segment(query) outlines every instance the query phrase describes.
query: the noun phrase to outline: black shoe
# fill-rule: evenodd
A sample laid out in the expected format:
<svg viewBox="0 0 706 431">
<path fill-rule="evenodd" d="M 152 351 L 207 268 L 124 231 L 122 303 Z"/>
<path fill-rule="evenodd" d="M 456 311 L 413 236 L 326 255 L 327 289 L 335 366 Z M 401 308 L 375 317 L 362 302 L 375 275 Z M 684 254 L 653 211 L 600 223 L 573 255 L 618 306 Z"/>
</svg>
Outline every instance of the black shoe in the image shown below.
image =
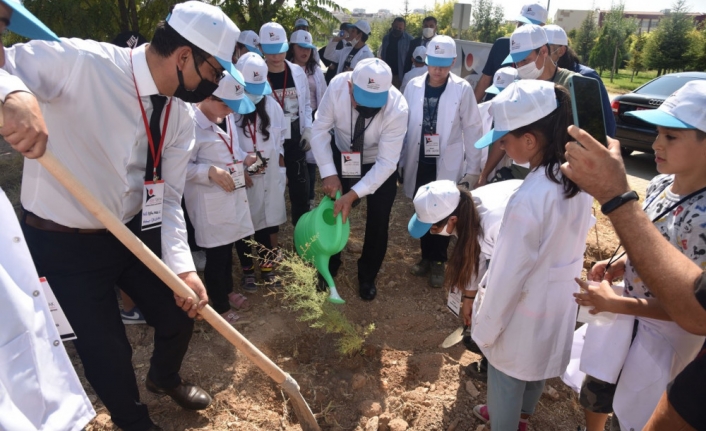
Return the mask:
<svg viewBox="0 0 706 431">
<path fill-rule="evenodd" d="M 202 410 L 208 407 L 212 400 L 211 396 L 203 389 L 186 381 L 182 381 L 177 387 L 170 389 L 161 388 L 154 384 L 148 376 L 146 380 L 146 388 L 151 392 L 158 394 L 165 394 L 172 398 L 177 404 L 186 409 L 193 410 Z"/>
<path fill-rule="evenodd" d="M 373 282 L 361 282 L 359 286 L 359 291 L 360 297 L 364 300 L 370 301 L 375 298 L 377 293 L 375 285 Z"/>
<path fill-rule="evenodd" d="M 423 258 L 411 268 L 411 273 L 416 276 L 423 276 L 427 275 L 430 271 L 431 267 L 431 261 Z"/>
</svg>

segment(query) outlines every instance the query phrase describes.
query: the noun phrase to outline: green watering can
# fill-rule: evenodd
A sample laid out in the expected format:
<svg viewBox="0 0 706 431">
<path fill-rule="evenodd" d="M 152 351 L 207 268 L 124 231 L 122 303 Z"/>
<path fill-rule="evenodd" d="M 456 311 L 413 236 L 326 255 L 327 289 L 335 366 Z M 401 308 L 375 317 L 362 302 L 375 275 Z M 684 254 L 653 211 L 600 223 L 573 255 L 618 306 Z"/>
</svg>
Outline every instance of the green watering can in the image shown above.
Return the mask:
<svg viewBox="0 0 706 431">
<path fill-rule="evenodd" d="M 334 202 L 326 195 L 317 207 L 301 216 L 294 230 L 294 241 L 297 252 L 303 259 L 313 264 L 329 286 L 330 293 L 328 299 L 331 303 L 340 304 L 346 303 L 338 294 L 329 269 L 329 261 L 331 256 L 342 251 L 348 240 L 350 232 L 350 225 L 348 220 L 344 224 L 340 213 L 335 217 L 333 216 Z M 308 249 L 303 250 L 313 237 L 317 238 L 309 244 Z M 340 190 L 336 195 L 336 199 L 340 198 Z"/>
</svg>

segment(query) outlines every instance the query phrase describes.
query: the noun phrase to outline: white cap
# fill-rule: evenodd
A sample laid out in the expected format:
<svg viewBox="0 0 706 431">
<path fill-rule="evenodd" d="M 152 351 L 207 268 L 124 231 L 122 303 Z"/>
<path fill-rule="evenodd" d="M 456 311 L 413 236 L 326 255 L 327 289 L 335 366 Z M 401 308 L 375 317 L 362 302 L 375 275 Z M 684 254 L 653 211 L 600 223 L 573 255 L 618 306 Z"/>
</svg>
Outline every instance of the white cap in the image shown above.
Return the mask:
<svg viewBox="0 0 706 431">
<path fill-rule="evenodd" d="M 426 47 L 420 45 L 420 46 L 416 47 L 413 52 L 413 56 L 414 60 L 418 62 L 424 62 L 426 58 Z"/>
<path fill-rule="evenodd" d="M 261 49 L 266 54 L 278 54 L 288 51 L 288 47 L 286 31 L 279 23 L 270 22 L 263 25 L 262 26 L 259 33 Z"/>
<path fill-rule="evenodd" d="M 363 20 L 358 20 L 353 26 L 355 27 L 364 33 L 368 35 L 371 33 L 371 28 L 367 21 Z"/>
<path fill-rule="evenodd" d="M 527 24 L 533 24 L 540 25 L 545 24 L 547 20 L 548 14 L 547 10 L 541 5 L 537 3 L 531 3 L 523 6 L 520 13 L 520 16 L 516 18 L 516 21 L 521 22 Z"/>
<path fill-rule="evenodd" d="M 629 111 L 626 115 L 636 117 L 644 121 L 655 125 L 669 128 L 684 129 L 696 129 L 706 132 L 706 98 L 706 80 L 696 79 L 685 83 L 681 88 L 671 95 L 661 104 L 659 108 L 652 110 Z"/>
<path fill-rule="evenodd" d="M 260 44 L 259 36 L 254 31 L 250 30 L 246 30 L 241 33 L 238 42 L 242 44 L 247 48 L 249 52 L 253 52 L 259 54 L 262 52 L 256 47 Z"/>
<path fill-rule="evenodd" d="M 523 60 L 534 50 L 548 43 L 547 36 L 543 28 L 538 25 L 529 24 L 516 28 L 513 32 L 510 38 L 510 54 L 506 58 L 502 64 L 516 63 Z"/>
<path fill-rule="evenodd" d="M 294 26 L 295 28 L 300 27 L 309 27 L 309 24 L 307 20 L 303 18 L 299 18 L 295 21 Z"/>
<path fill-rule="evenodd" d="M 267 78 L 268 76 L 268 68 L 266 63 L 262 57 L 252 52 L 249 52 L 240 57 L 235 67 L 243 74 L 245 85 L 245 91 L 254 95 L 267 95 L 273 93 Z"/>
<path fill-rule="evenodd" d="M 424 185 L 419 188 L 416 193 L 413 201 L 415 209 L 415 213 L 410 220 L 408 224 L 408 230 L 411 236 L 418 239 L 428 232 L 432 225 L 448 217 L 457 208 L 460 201 L 460 192 L 457 186 L 453 181 L 447 180 L 439 180 Z"/>
<path fill-rule="evenodd" d="M 425 61 L 428 66 L 450 67 L 456 57 L 456 46 L 454 41 L 451 37 L 443 35 L 437 35 L 431 39 L 427 46 L 426 58 Z"/>
<path fill-rule="evenodd" d="M 568 46 L 568 38 L 566 33 L 564 29 L 557 25 L 551 24 L 549 25 L 544 25 L 543 29 L 547 35 L 548 43 L 553 45 Z"/>
<path fill-rule="evenodd" d="M 548 115 L 556 109 L 558 105 L 555 93 L 555 83 L 539 80 L 520 80 L 512 83 L 496 96 L 491 102 L 491 109 L 495 127 L 474 144 L 479 149 L 488 146 L 508 133 L 521 127 L 529 125 Z"/>
<path fill-rule="evenodd" d="M 242 77 L 232 64 L 232 56 L 241 31 L 233 22 L 220 8 L 200 1 L 188 1 L 183 3 L 176 4 L 166 21 L 173 29 L 188 41 L 214 57 L 228 73 L 235 77 L 239 82 L 244 83 Z"/>
<path fill-rule="evenodd" d="M 384 106 L 387 102 L 389 89 L 392 85 L 392 72 L 388 65 L 382 60 L 375 58 L 367 58 L 358 62 L 351 76 L 351 80 L 353 85 L 353 96 L 356 102 L 361 105 L 366 107 L 377 108 Z"/>
<path fill-rule="evenodd" d="M 518 73 L 516 68 L 510 67 L 504 67 L 497 70 L 493 78 L 493 84 L 489 88 L 484 91 L 487 93 L 498 94 L 510 84 L 518 79 Z"/>
<path fill-rule="evenodd" d="M 245 87 L 239 83 L 230 75 L 226 75 L 219 83 L 218 88 L 214 91 L 213 95 L 219 98 L 230 108 L 235 112 L 241 114 L 247 114 L 252 112 L 255 110 L 255 106 L 251 100 L 245 96 Z"/>
<path fill-rule="evenodd" d="M 311 34 L 307 31 L 303 30 L 297 30 L 290 35 L 290 43 L 299 45 L 304 48 L 316 49 L 316 46 L 312 42 L 312 38 Z"/>
</svg>

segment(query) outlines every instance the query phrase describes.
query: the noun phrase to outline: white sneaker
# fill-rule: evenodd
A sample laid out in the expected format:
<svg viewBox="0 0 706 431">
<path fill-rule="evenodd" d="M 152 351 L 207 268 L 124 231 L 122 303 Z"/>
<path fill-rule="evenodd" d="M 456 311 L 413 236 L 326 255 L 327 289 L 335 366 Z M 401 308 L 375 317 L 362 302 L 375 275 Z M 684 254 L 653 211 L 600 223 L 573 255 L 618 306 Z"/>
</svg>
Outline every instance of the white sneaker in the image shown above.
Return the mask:
<svg viewBox="0 0 706 431">
<path fill-rule="evenodd" d="M 204 271 L 206 264 L 206 255 L 205 251 L 201 250 L 202 251 L 191 252 L 194 263 L 196 267 L 196 270 L 201 272 Z"/>
</svg>

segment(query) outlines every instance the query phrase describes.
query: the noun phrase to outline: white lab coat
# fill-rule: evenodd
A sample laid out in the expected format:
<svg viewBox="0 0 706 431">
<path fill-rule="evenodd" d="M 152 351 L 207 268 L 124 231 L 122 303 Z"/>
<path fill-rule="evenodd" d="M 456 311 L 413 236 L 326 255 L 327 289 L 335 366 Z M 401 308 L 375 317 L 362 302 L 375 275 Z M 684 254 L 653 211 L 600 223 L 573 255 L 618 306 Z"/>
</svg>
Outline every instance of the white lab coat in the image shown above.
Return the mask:
<svg viewBox="0 0 706 431">
<path fill-rule="evenodd" d="M 387 102 L 372 120 L 366 120 L 367 127 L 364 133 L 364 143 L 362 164 L 375 164 L 351 189 L 361 198 L 373 193 L 395 172 L 398 163 L 406 129 L 408 110 L 407 104 L 401 93 L 392 86 L 388 93 Z M 341 152 L 350 152 L 352 129 L 358 118 L 358 112 L 352 107 L 349 83 L 353 72 L 345 72 L 332 79 L 317 112 L 312 132 L 311 146 L 322 178 L 337 174 L 331 146 L 330 130 L 334 128 L 335 144 Z"/>
<path fill-rule="evenodd" d="M 95 416 L 95 412 L 83 389 L 65 349 L 53 320 L 35 268 L 13 208 L 4 192 L 0 189 L 0 271 L 0 349 L 0 430 L 19 431 L 39 430 L 46 431 L 81 430 Z"/>
<path fill-rule="evenodd" d="M 315 84 L 316 99 L 316 110 L 320 104 L 325 92 L 327 88 L 327 84 L 323 72 L 320 67 L 316 67 L 313 74 L 307 76 L 309 85 L 311 90 L 311 87 L 312 79 Z M 312 151 L 310 150 L 306 152 L 306 159 L 307 163 L 312 164 L 316 164 L 315 158 Z M 312 112 L 315 110 L 313 107 Z M 311 91 L 310 92 L 311 97 Z M 311 99 L 310 102 L 311 105 Z"/>
<path fill-rule="evenodd" d="M 412 79 L 427 73 L 428 69 L 429 68 L 425 65 L 417 67 L 414 67 L 407 72 L 404 76 L 400 86 L 400 91 L 404 94 L 407 85 Z"/>
<path fill-rule="evenodd" d="M 481 170 L 481 159 L 482 151 L 474 147 L 475 142 L 482 136 L 482 121 L 471 87 L 466 81 L 450 72 L 447 85 L 438 102 L 439 106 L 437 114 L 436 132 L 440 138 L 440 155 L 437 160 L 437 180 L 450 180 L 458 183 L 465 174 L 479 175 Z M 406 88 L 404 96 L 409 106 L 408 126 L 400 161 L 400 167 L 404 168 L 404 191 L 409 198 L 413 198 L 416 191 L 416 178 L 419 160 L 419 150 L 421 142 L 426 78 L 429 74 L 424 74 L 410 81 Z"/>
<path fill-rule="evenodd" d="M 242 162 L 248 155 L 240 149 L 237 133 L 233 133 L 233 156 L 230 153 L 221 136 L 229 140 L 229 134 L 210 121 L 199 109 L 195 107 L 194 114 L 196 142 L 188 163 L 184 196 L 187 210 L 195 231 L 195 241 L 200 247 L 211 248 L 228 244 L 253 234 L 254 230 L 250 215 L 247 192 L 244 187 L 229 193 L 208 178 L 208 170 L 213 166 L 226 170 L 233 157 Z"/>
<path fill-rule="evenodd" d="M 300 131 L 303 135 L 305 129 L 312 127 L 312 112 L 310 102 L 310 95 L 307 76 L 304 70 L 299 66 L 286 60 L 285 61 L 290 68 L 294 82 L 298 100 L 298 104 Z"/>
<path fill-rule="evenodd" d="M 525 381 L 537 381 L 561 375 L 568 365 L 577 310 L 573 294 L 579 290 L 574 278 L 581 274 L 586 235 L 591 224 L 591 196 L 582 192 L 570 199 L 563 197 L 563 185 L 552 182 L 546 175 L 544 166 L 530 173 L 508 203 L 490 266 L 479 291 L 478 308 L 472 331 L 472 337 L 495 368 L 512 377 Z"/>
<path fill-rule="evenodd" d="M 344 72 L 343 70 L 345 61 L 349 54 L 353 50 L 353 46 L 346 46 L 339 50 L 335 50 L 336 43 L 328 43 L 324 52 L 324 57 L 338 65 L 337 74 Z M 366 43 L 353 57 L 350 65 L 350 69 L 353 70 L 359 61 L 368 58 L 374 58 L 375 56 Z"/>
<path fill-rule="evenodd" d="M 286 187 L 286 169 L 279 166 L 279 157 L 284 154 L 283 145 L 284 141 L 283 132 L 285 118 L 279 104 L 270 96 L 265 96 L 267 113 L 270 119 L 270 138 L 266 141 L 260 131 L 260 124 L 258 119 L 256 138 L 257 150 L 261 152 L 264 158 L 268 158 L 268 165 L 264 174 L 251 176 L 254 185 L 247 189 L 247 193 L 251 216 L 254 229 L 258 231 L 267 227 L 278 226 L 287 221 L 284 192 Z M 241 150 L 250 153 L 254 152 L 253 140 L 250 136 L 246 136 L 241 126 L 242 116 L 235 114 L 228 117 L 228 127 L 236 130 Z"/>
</svg>

